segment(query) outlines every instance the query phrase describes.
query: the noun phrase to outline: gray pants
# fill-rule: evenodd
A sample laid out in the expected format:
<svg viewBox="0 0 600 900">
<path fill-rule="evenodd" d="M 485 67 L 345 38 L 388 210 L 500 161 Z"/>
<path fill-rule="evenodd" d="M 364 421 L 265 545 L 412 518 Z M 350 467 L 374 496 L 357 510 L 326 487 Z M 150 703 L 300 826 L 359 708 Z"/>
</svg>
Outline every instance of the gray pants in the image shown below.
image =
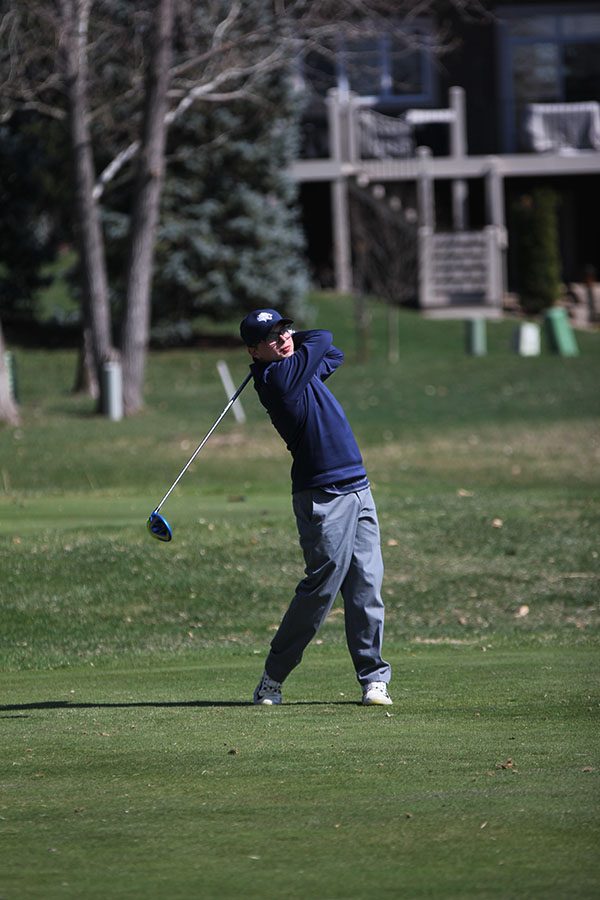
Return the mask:
<svg viewBox="0 0 600 900">
<path fill-rule="evenodd" d="M 305 649 L 327 616 L 338 593 L 342 594 L 344 604 L 346 639 L 358 680 L 363 685 L 373 681 L 390 682 L 391 668 L 381 657 L 384 622 L 384 609 L 381 593 L 383 570 L 377 514 L 371 492 L 369 488 L 340 496 L 317 489 L 304 491 L 293 494 L 293 505 L 306 566 L 306 576 L 297 586 L 295 595 L 272 642 L 265 666 L 268 675 L 281 683 L 300 662 Z"/>
</svg>

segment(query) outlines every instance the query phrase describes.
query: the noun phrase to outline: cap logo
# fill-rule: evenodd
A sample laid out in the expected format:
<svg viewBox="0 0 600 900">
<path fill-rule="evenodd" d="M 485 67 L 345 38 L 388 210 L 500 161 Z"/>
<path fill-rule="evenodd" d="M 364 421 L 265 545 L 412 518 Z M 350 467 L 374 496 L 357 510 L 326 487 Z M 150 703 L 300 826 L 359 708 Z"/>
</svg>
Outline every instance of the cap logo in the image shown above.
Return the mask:
<svg viewBox="0 0 600 900">
<path fill-rule="evenodd" d="M 270 313 L 266 312 L 262 312 L 258 314 L 257 319 L 258 322 L 267 322 L 273 319 L 273 315 Z"/>
</svg>

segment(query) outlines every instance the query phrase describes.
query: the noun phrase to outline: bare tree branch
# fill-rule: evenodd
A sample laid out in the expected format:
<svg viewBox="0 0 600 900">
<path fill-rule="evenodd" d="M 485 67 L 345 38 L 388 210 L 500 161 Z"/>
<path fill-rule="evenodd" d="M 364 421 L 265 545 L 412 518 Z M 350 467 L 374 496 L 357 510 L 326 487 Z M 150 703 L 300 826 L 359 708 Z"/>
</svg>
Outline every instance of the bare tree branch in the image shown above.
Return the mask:
<svg viewBox="0 0 600 900">
<path fill-rule="evenodd" d="M 207 102 L 224 102 L 244 98 L 250 99 L 254 97 L 250 85 L 265 72 L 272 70 L 274 66 L 281 64 L 279 51 L 275 51 L 269 56 L 250 66 L 230 69 L 220 73 L 209 82 L 197 84 L 187 91 L 174 109 L 170 110 L 165 117 L 165 124 L 171 125 L 185 114 L 194 103 L 200 100 Z M 94 188 L 94 198 L 99 199 L 103 194 L 106 187 L 122 168 L 135 157 L 139 150 L 140 142 L 134 141 L 117 155 L 101 173 Z M 247 84 L 242 87 L 228 91 L 218 91 L 221 87 L 229 82 L 242 80 L 248 78 Z M 172 90 L 170 96 L 180 93 Z"/>
<path fill-rule="evenodd" d="M 179 0 L 179 10 L 186 41 L 185 52 L 174 63 L 171 73 L 170 101 L 174 104 L 167 114 L 167 126 L 185 114 L 196 101 L 221 102 L 250 95 L 252 82 L 266 71 L 285 67 L 303 50 L 312 49 L 324 56 L 334 53 L 335 43 L 342 37 L 349 41 L 385 31 L 409 50 L 427 46 L 430 53 L 449 44 L 451 37 L 441 25 L 436 42 L 412 27 L 440 10 L 435 0 L 306 0 L 273 0 L 276 29 L 248 20 L 243 2 L 207 2 L 200 11 L 194 2 Z M 130 54 L 129 85 L 90 107 L 90 120 L 114 133 L 107 146 L 116 143 L 113 159 L 105 166 L 94 187 L 94 197 L 99 200 L 110 181 L 138 154 L 139 142 L 131 132 L 138 119 L 130 114 L 117 121 L 115 109 L 136 107 L 143 89 L 141 73 L 144 52 L 142 44 L 137 46 L 137 31 L 147 27 L 148 12 L 133 12 L 123 25 L 110 20 L 110 3 L 105 11 L 98 0 L 56 0 L 50 3 L 33 1 L 25 8 L 16 0 L 9 0 L 9 9 L 0 20 L 0 36 L 5 38 L 6 52 L 0 56 L 0 121 L 8 121 L 18 106 L 59 120 L 65 120 L 64 99 L 60 72 L 49 62 L 64 39 L 60 23 L 70 5 L 75 3 L 81 20 L 86 19 L 87 51 L 102 64 L 113 59 L 122 65 L 122 54 Z M 447 0 L 446 8 L 462 16 L 480 19 L 489 15 L 483 0 Z M 27 63 L 32 61 L 46 74 L 33 83 L 27 73 Z M 89 35 L 93 10 L 100 17 L 95 35 Z M 33 38 L 27 44 L 25 31 Z"/>
</svg>

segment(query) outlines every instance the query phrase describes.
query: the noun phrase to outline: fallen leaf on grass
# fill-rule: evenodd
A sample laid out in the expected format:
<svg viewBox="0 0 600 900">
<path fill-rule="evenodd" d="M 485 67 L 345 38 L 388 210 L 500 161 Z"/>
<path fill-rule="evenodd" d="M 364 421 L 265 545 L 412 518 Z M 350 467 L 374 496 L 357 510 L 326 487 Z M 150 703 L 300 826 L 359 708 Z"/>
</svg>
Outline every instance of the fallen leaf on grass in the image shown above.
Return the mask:
<svg viewBox="0 0 600 900">
<path fill-rule="evenodd" d="M 516 765 L 511 757 L 502 763 L 496 763 L 496 769 L 511 770 L 509 769 L 516 770 Z"/>
<path fill-rule="evenodd" d="M 502 528 L 504 523 L 502 519 L 498 517 L 495 517 L 492 521 L 492 527 L 497 528 Z"/>
<path fill-rule="evenodd" d="M 391 547 L 395 547 L 399 545 L 399 543 L 397 540 L 393 539 L 389 539 L 387 542 L 387 546 Z"/>
<path fill-rule="evenodd" d="M 522 604 L 515 613 L 515 618 L 523 618 L 529 615 L 530 609 L 528 605 Z"/>
<path fill-rule="evenodd" d="M 595 771 L 595 768 L 591 766 L 584 766 L 581 771 L 584 773 L 590 773 Z"/>
<path fill-rule="evenodd" d="M 457 496 L 464 498 L 471 497 L 474 495 L 473 492 L 462 488 L 457 490 Z"/>
<path fill-rule="evenodd" d="M 330 611 L 328 618 L 329 619 L 339 616 L 344 616 L 344 609 L 341 607 L 336 607 Z"/>
</svg>

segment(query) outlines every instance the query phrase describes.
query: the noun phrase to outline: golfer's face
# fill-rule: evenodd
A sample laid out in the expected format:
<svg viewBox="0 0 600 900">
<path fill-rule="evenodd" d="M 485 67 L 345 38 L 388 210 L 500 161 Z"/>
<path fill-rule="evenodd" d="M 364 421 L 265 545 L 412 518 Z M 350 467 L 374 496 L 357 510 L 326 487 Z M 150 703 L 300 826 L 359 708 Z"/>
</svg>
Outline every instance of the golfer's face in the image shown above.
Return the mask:
<svg viewBox="0 0 600 900">
<path fill-rule="evenodd" d="M 292 335 L 288 326 L 281 326 L 283 327 L 273 329 L 264 340 L 259 343 L 253 350 L 253 357 L 258 360 L 265 362 L 269 362 L 278 361 L 290 357 L 294 352 L 294 347 Z"/>
</svg>

